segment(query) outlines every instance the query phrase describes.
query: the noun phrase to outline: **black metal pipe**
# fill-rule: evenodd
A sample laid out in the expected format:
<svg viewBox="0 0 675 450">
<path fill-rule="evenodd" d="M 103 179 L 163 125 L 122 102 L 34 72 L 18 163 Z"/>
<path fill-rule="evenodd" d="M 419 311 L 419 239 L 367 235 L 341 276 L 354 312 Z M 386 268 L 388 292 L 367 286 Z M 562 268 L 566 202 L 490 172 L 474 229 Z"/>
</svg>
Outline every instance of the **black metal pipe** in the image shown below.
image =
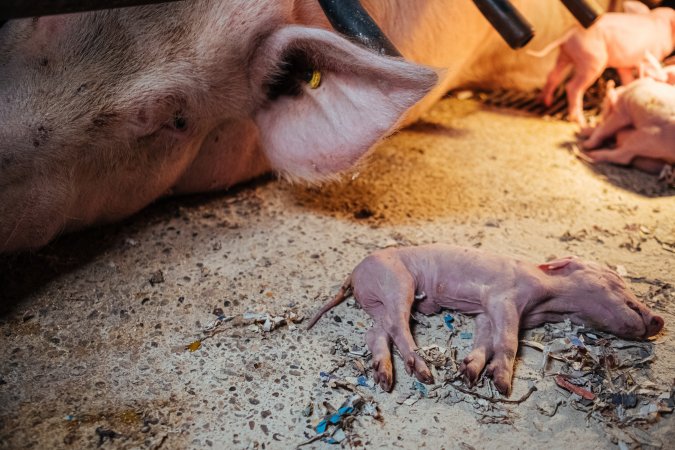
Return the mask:
<svg viewBox="0 0 675 450">
<path fill-rule="evenodd" d="M 526 45 L 534 36 L 533 28 L 531 25 L 508 0 L 474 0 L 474 2 L 481 12 L 512 49 L 518 49 Z"/>
<path fill-rule="evenodd" d="M 380 53 L 392 56 L 401 56 L 400 53 L 381 30 L 363 7 L 359 0 L 318 0 L 318 1 L 331 24 L 335 30 L 344 35 L 355 40 L 363 45 Z"/>
<path fill-rule="evenodd" d="M 603 11 L 594 0 L 561 0 L 566 7 L 574 16 L 581 25 L 585 28 L 589 28 L 601 15 Z"/>
<path fill-rule="evenodd" d="M 19 18 L 69 13 L 118 8 L 151 4 L 173 2 L 182 0 L 0 0 L 0 21 Z"/>
</svg>

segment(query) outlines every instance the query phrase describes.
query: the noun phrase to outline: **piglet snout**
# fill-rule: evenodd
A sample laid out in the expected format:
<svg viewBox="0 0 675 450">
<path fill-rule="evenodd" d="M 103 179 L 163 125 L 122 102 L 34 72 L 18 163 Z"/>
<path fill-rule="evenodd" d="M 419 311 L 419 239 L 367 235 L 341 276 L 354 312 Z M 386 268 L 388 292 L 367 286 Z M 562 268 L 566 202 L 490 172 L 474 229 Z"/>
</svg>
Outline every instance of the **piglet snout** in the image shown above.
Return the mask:
<svg viewBox="0 0 675 450">
<path fill-rule="evenodd" d="M 660 316 L 655 314 L 648 308 L 643 305 L 628 300 L 627 306 L 631 309 L 638 313 L 641 317 L 645 327 L 645 333 L 643 337 L 646 338 L 656 335 L 661 331 L 664 325 L 664 319 Z"/>
<path fill-rule="evenodd" d="M 647 315 L 643 315 L 645 322 L 646 326 L 646 330 L 645 337 L 650 337 L 655 335 L 659 333 L 662 329 L 664 325 L 664 319 L 660 316 L 649 313 Z"/>
</svg>

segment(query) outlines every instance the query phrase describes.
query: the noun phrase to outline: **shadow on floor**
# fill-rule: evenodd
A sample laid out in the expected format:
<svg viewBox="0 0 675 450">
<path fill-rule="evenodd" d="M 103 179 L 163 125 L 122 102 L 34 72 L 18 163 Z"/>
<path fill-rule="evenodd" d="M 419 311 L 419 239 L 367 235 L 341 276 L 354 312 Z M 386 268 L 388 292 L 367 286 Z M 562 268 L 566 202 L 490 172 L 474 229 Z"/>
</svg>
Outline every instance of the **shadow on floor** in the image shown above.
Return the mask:
<svg viewBox="0 0 675 450">
<path fill-rule="evenodd" d="M 197 208 L 218 198 L 232 197 L 245 190 L 268 183 L 274 178 L 267 176 L 222 192 L 177 197 L 158 200 L 135 215 L 119 223 L 91 228 L 81 231 L 67 234 L 58 238 L 42 249 L 0 256 L 0 318 L 9 315 L 17 304 L 61 276 L 77 270 L 91 262 L 114 245 L 120 245 L 120 240 L 131 231 L 179 216 L 183 208 Z"/>
</svg>

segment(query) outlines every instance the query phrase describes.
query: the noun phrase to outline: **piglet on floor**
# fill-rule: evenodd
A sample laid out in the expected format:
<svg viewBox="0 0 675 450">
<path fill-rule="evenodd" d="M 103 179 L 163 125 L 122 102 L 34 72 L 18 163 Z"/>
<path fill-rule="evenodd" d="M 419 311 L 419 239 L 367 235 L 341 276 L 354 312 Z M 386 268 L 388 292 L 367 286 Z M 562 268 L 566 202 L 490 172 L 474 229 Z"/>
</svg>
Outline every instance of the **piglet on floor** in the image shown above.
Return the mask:
<svg viewBox="0 0 675 450">
<path fill-rule="evenodd" d="M 666 165 L 675 164 L 675 86 L 649 78 L 644 78 L 615 89 L 610 85 L 603 103 L 601 122 L 592 132 L 590 136 L 582 145 L 593 162 L 608 162 L 624 165 L 632 164 L 645 171 L 658 173 Z M 612 149 L 605 147 L 607 141 L 612 138 L 616 138 L 616 146 Z"/>
<path fill-rule="evenodd" d="M 613 333 L 624 338 L 641 339 L 656 335 L 662 328 L 665 321 L 638 300 L 617 273 L 595 263 L 569 257 L 537 265 L 473 249 L 441 244 L 392 248 L 376 251 L 364 259 L 353 271 L 335 297 L 318 312 L 308 325 L 309 330 L 323 314 L 343 301 L 351 293 L 375 323 L 367 334 L 367 344 L 373 355 L 374 380 L 387 392 L 393 387 L 393 370 L 390 346 L 392 341 L 404 360 L 406 371 L 425 383 L 433 383 L 433 378 L 423 359 L 416 353 L 417 346 L 410 331 L 409 322 L 412 309 L 428 315 L 449 309 L 476 316 L 476 330 L 473 350 L 462 362 L 460 370 L 470 384 L 475 384 L 484 368 L 501 394 L 510 395 L 514 361 L 518 347 L 518 332 L 520 328 L 532 328 L 547 322 L 558 322 L 568 318 L 574 323 Z"/>
</svg>

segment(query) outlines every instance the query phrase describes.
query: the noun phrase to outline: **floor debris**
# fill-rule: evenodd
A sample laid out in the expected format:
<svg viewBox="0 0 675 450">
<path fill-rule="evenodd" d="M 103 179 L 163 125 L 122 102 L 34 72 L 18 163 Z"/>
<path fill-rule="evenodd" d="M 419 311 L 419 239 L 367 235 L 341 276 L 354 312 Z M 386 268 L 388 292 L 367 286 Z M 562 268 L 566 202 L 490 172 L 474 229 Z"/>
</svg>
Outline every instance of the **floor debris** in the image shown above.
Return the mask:
<svg viewBox="0 0 675 450">
<path fill-rule="evenodd" d="M 612 335 L 566 324 L 547 324 L 543 334 L 532 333 L 536 339 L 520 341 L 525 345 L 542 351 L 543 357 L 541 375 L 547 377 L 550 360 L 555 360 L 559 366 L 554 369 L 553 377 L 555 384 L 570 393 L 566 403 L 605 424 L 608 437 L 618 445 L 633 449 L 637 445 L 649 445 L 659 448 L 661 444 L 650 437 L 649 432 L 634 426 L 655 423 L 662 414 L 671 414 L 675 405 L 675 379 L 672 386 L 660 387 L 650 380 L 651 373 L 649 366 L 655 359 L 652 342 L 625 341 Z M 536 404 L 542 415 L 555 414 L 558 404 L 553 409 L 550 403 L 541 402 Z"/>
<path fill-rule="evenodd" d="M 268 313 L 246 312 L 238 316 L 226 316 L 222 315 L 222 309 L 218 309 L 217 318 L 209 323 L 202 329 L 203 337 L 184 346 L 183 349 L 192 352 L 199 350 L 205 340 L 212 338 L 216 335 L 225 331 L 221 326 L 226 323 L 231 322 L 232 327 L 247 327 L 248 330 L 258 333 L 268 333 L 285 325 L 291 331 L 298 329 L 296 325 L 304 320 L 304 316 L 300 315 L 293 311 L 289 311 L 285 312 L 281 315 L 273 315 Z M 180 348 L 173 350 L 180 351 Z"/>
<path fill-rule="evenodd" d="M 338 409 L 334 408 L 327 402 L 323 402 L 327 412 L 314 428 L 315 436 L 309 436 L 305 442 L 300 443 L 297 447 L 303 446 L 319 440 L 329 444 L 339 444 L 345 440 L 349 441 L 354 422 L 357 416 L 367 416 L 380 421 L 380 416 L 377 404 L 370 396 L 356 391 L 354 388 L 354 391 L 343 403 Z"/>
<path fill-rule="evenodd" d="M 454 319 L 454 317 L 450 314 L 445 314 L 444 317 L 444 322 L 448 329 L 452 331 L 453 331 L 454 327 L 453 325 Z"/>
</svg>

